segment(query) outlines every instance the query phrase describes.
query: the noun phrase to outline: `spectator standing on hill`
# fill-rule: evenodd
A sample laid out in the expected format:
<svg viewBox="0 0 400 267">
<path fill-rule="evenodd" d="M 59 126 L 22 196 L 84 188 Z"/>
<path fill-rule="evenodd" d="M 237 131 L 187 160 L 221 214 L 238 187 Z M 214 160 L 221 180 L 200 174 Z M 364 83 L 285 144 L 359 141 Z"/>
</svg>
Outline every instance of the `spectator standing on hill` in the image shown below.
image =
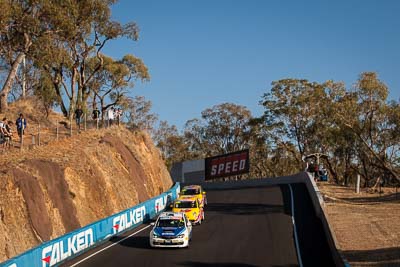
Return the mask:
<svg viewBox="0 0 400 267">
<path fill-rule="evenodd" d="M 122 112 L 121 108 L 119 108 L 115 110 L 115 116 L 117 123 L 118 127 L 119 126 L 121 117 L 122 116 Z"/>
<path fill-rule="evenodd" d="M 98 128 L 98 125 L 100 116 L 100 112 L 98 108 L 96 107 L 98 106 L 96 106 L 92 113 L 92 117 L 93 119 L 96 123 L 96 128 Z"/>
<path fill-rule="evenodd" d="M 114 116 L 115 115 L 114 112 L 114 107 L 111 107 L 108 111 L 107 115 L 108 115 L 109 126 L 111 126 L 113 124 Z"/>
<path fill-rule="evenodd" d="M 12 128 L 11 130 L 12 121 L 8 121 L 6 125 L 5 126 L 6 129 L 8 133 L 8 138 L 6 138 L 6 146 L 7 144 L 10 148 L 12 145 Z"/>
<path fill-rule="evenodd" d="M 0 123 L 0 144 L 2 144 L 2 147 L 8 148 L 6 146 L 11 147 L 11 143 L 12 133 L 9 124 L 11 122 L 8 122 L 6 117 L 4 117 L 2 121 Z"/>
<path fill-rule="evenodd" d="M 5 145 L 5 136 L 4 127 L 3 123 L 4 119 L 1 121 L 0 122 L 0 143 L 2 146 L 3 148 Z"/>
<path fill-rule="evenodd" d="M 26 120 L 21 112 L 19 115 L 19 117 L 16 121 L 17 132 L 19 137 L 22 138 L 24 134 L 24 130 L 26 129 L 27 125 Z"/>
<path fill-rule="evenodd" d="M 3 144 L 4 147 L 11 147 L 11 141 L 12 135 L 10 127 L 6 118 L 3 118 L 2 124 L 1 127 L 2 127 L 3 139 L 4 143 Z"/>
<path fill-rule="evenodd" d="M 80 132 L 80 128 L 81 120 L 83 114 L 83 110 L 82 110 L 80 105 L 78 105 L 76 110 L 75 111 L 75 115 L 76 123 L 78 127 L 78 131 Z"/>
<path fill-rule="evenodd" d="M 320 165 L 316 164 L 314 166 L 315 170 L 314 168 L 314 177 L 315 181 L 318 181 L 319 179 L 319 166 Z"/>
</svg>

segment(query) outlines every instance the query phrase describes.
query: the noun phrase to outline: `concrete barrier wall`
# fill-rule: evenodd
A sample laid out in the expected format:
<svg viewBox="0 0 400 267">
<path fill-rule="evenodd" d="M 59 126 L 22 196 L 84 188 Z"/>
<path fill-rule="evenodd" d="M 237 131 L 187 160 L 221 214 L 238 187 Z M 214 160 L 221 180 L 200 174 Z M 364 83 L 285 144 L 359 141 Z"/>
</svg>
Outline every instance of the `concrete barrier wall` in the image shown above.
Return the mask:
<svg viewBox="0 0 400 267">
<path fill-rule="evenodd" d="M 74 257 L 106 241 L 111 237 L 115 236 L 132 229 L 153 218 L 167 207 L 170 202 L 176 199 L 180 190 L 180 186 L 178 182 L 168 191 L 160 195 L 131 208 L 125 210 L 57 238 L 47 242 L 9 260 L 0 264 L 0 266 L 9 267 L 48 267 L 57 265 L 66 260 Z"/>
<path fill-rule="evenodd" d="M 213 190 L 230 189 L 256 187 L 286 184 L 303 183 L 305 184 L 312 201 L 317 217 L 321 220 L 328 242 L 336 266 L 350 266 L 340 253 L 340 247 L 332 230 L 327 219 L 327 216 L 324 209 L 324 201 L 321 193 L 312 176 L 306 172 L 293 175 L 274 178 L 268 178 L 244 180 L 219 182 L 209 182 L 200 184 L 206 190 Z"/>
<path fill-rule="evenodd" d="M 205 164 L 204 159 L 199 159 L 201 160 L 195 160 L 187 161 L 176 163 L 173 164 L 170 173 L 172 178 L 174 182 L 195 183 L 204 182 L 205 172 Z"/>
</svg>

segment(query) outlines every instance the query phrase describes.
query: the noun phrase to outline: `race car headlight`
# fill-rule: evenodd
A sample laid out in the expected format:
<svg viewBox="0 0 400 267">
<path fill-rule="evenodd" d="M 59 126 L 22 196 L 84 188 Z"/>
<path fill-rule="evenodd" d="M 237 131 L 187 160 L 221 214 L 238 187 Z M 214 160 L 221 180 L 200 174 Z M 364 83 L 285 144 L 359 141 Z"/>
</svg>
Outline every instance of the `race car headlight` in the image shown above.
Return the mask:
<svg viewBox="0 0 400 267">
<path fill-rule="evenodd" d="M 181 234 L 176 237 L 178 238 L 184 238 L 185 234 Z"/>
<path fill-rule="evenodd" d="M 158 238 L 160 236 L 155 233 L 153 233 L 153 238 Z"/>
</svg>

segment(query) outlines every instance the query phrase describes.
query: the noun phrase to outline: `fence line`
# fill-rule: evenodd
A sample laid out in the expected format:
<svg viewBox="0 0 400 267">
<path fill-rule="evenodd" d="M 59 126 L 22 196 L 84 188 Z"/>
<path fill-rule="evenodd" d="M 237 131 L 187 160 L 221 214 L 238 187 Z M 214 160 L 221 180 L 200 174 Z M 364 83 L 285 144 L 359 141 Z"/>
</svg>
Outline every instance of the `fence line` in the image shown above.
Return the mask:
<svg viewBox="0 0 400 267">
<path fill-rule="evenodd" d="M 83 119 L 84 120 L 80 122 L 80 128 L 72 118 L 69 119 L 69 125 L 65 122 L 63 127 L 60 127 L 61 121 L 57 120 L 55 126 L 51 127 L 43 127 L 39 121 L 37 127 L 33 132 L 30 132 L 31 137 L 31 143 L 26 143 L 26 138 L 23 134 L 20 136 L 16 135 L 16 138 L 12 142 L 12 147 L 17 148 L 22 151 L 26 148 L 30 149 L 39 146 L 45 145 L 53 141 L 58 141 L 62 138 L 72 137 L 73 135 L 81 133 L 83 127 L 83 132 L 94 129 L 97 130 L 110 127 L 110 121 L 106 119 L 103 122 L 98 119 L 87 119 L 87 114 L 84 114 Z M 111 125 L 119 125 L 116 121 Z"/>
</svg>

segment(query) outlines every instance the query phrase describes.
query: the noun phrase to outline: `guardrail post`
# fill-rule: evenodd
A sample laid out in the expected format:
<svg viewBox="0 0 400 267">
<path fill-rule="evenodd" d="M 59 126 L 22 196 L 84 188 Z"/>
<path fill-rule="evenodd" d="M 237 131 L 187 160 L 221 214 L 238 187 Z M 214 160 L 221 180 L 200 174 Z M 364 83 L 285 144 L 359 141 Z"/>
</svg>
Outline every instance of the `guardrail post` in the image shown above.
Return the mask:
<svg viewBox="0 0 400 267">
<path fill-rule="evenodd" d="M 360 192 L 360 176 L 358 173 L 357 177 L 356 188 L 356 193 L 359 194 Z"/>
</svg>

